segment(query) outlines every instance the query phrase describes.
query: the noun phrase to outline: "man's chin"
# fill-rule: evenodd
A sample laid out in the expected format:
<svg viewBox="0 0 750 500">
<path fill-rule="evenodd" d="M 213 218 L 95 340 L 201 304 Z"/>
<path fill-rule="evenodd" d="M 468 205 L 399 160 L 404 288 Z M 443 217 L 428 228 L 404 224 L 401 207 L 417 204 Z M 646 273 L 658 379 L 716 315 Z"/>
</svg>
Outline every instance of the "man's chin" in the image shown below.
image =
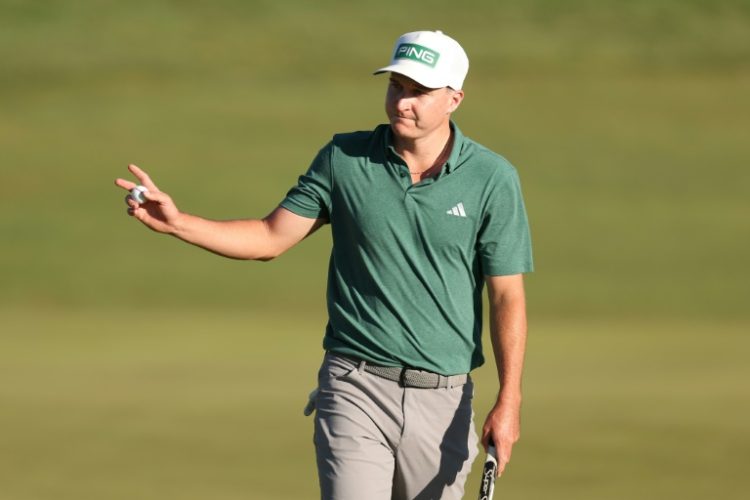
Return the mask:
<svg viewBox="0 0 750 500">
<path fill-rule="evenodd" d="M 406 138 L 414 136 L 416 132 L 416 128 L 414 122 L 410 120 L 402 119 L 396 119 L 391 121 L 391 128 L 394 134 Z"/>
</svg>

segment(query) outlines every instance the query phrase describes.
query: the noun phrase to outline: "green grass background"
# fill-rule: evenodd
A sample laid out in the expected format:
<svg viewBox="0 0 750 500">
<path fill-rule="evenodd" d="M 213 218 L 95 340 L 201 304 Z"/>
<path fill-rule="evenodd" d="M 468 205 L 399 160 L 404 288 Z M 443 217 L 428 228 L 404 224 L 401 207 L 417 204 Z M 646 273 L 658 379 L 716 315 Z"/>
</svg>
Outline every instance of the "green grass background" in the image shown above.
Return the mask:
<svg viewBox="0 0 750 500">
<path fill-rule="evenodd" d="M 325 229 L 271 264 L 228 261 L 144 230 L 124 214 L 123 193 L 111 184 L 131 161 L 145 168 L 184 210 L 215 218 L 261 216 L 271 210 L 334 132 L 374 127 L 383 121 L 384 78 L 369 75 L 386 61 L 395 37 L 413 29 L 441 29 L 460 40 L 472 59 L 465 100 L 455 119 L 466 134 L 503 154 L 519 168 L 531 220 L 537 271 L 527 279 L 530 325 L 522 439 L 498 488 L 499 497 L 538 499 L 744 498 L 750 484 L 743 474 L 750 451 L 748 379 L 750 188 L 750 2 L 739 0 L 456 2 L 229 1 L 0 1 L 0 423 L 0 500 L 65 499 L 295 499 L 317 497 L 310 421 L 300 414 L 320 359 L 329 232 Z M 477 371 L 476 418 L 480 425 L 496 388 L 490 365 Z M 466 498 L 475 496 L 477 463 Z"/>
</svg>

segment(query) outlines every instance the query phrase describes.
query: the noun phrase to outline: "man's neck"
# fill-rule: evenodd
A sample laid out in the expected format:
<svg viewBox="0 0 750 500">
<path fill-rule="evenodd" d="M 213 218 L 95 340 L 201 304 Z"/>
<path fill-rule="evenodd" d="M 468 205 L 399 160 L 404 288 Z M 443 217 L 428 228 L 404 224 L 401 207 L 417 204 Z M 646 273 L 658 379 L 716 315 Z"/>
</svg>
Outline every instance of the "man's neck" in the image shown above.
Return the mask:
<svg viewBox="0 0 750 500">
<path fill-rule="evenodd" d="M 422 172 L 436 166 L 436 162 L 444 155 L 452 134 L 449 121 L 445 126 L 437 130 L 428 136 L 412 140 L 399 137 L 394 135 L 394 149 L 406 162 L 411 172 Z"/>
</svg>

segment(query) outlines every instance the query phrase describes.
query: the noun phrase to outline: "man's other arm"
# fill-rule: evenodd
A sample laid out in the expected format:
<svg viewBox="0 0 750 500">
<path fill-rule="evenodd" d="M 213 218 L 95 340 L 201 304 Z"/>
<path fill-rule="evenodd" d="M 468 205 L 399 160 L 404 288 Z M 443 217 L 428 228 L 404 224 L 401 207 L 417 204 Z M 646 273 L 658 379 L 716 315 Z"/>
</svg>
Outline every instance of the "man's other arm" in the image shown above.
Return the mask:
<svg viewBox="0 0 750 500">
<path fill-rule="evenodd" d="M 485 422 L 481 440 L 486 448 L 490 439 L 494 442 L 498 456 L 498 474 L 502 473 L 510 459 L 513 446 L 520 437 L 520 412 L 522 395 L 521 384 L 526 342 L 527 328 L 525 297 L 522 274 L 506 276 L 486 276 L 490 308 L 490 334 L 500 387 L 498 397 Z"/>
</svg>

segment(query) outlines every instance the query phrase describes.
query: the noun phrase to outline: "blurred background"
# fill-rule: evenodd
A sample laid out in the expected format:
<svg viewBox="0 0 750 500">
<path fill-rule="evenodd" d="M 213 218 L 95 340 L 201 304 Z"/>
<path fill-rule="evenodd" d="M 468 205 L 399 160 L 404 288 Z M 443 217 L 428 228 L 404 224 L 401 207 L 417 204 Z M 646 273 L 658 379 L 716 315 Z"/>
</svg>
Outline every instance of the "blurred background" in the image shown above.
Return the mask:
<svg viewBox="0 0 750 500">
<path fill-rule="evenodd" d="M 396 37 L 409 30 L 440 29 L 462 42 L 471 60 L 464 104 L 454 117 L 465 134 L 507 157 L 519 169 L 532 227 L 537 272 L 527 278 L 530 323 L 522 437 L 496 493 L 501 498 L 554 499 L 740 499 L 750 488 L 745 472 L 750 454 L 749 327 L 750 173 L 750 3 L 746 0 L 582 0 L 379 2 L 310 1 L 0 0 L 0 500 L 318 498 L 310 420 L 301 415 L 321 358 L 329 232 L 326 228 L 272 263 L 232 262 L 150 232 L 125 215 L 124 193 L 112 184 L 132 161 L 146 170 L 183 210 L 216 219 L 264 216 L 279 202 L 322 145 L 336 132 L 369 129 L 384 121 L 385 78 L 370 73 L 386 63 Z M 481 425 L 497 389 L 492 363 L 475 371 L 477 424 Z M 476 497 L 480 459 L 467 485 L 467 499 Z"/>
</svg>

